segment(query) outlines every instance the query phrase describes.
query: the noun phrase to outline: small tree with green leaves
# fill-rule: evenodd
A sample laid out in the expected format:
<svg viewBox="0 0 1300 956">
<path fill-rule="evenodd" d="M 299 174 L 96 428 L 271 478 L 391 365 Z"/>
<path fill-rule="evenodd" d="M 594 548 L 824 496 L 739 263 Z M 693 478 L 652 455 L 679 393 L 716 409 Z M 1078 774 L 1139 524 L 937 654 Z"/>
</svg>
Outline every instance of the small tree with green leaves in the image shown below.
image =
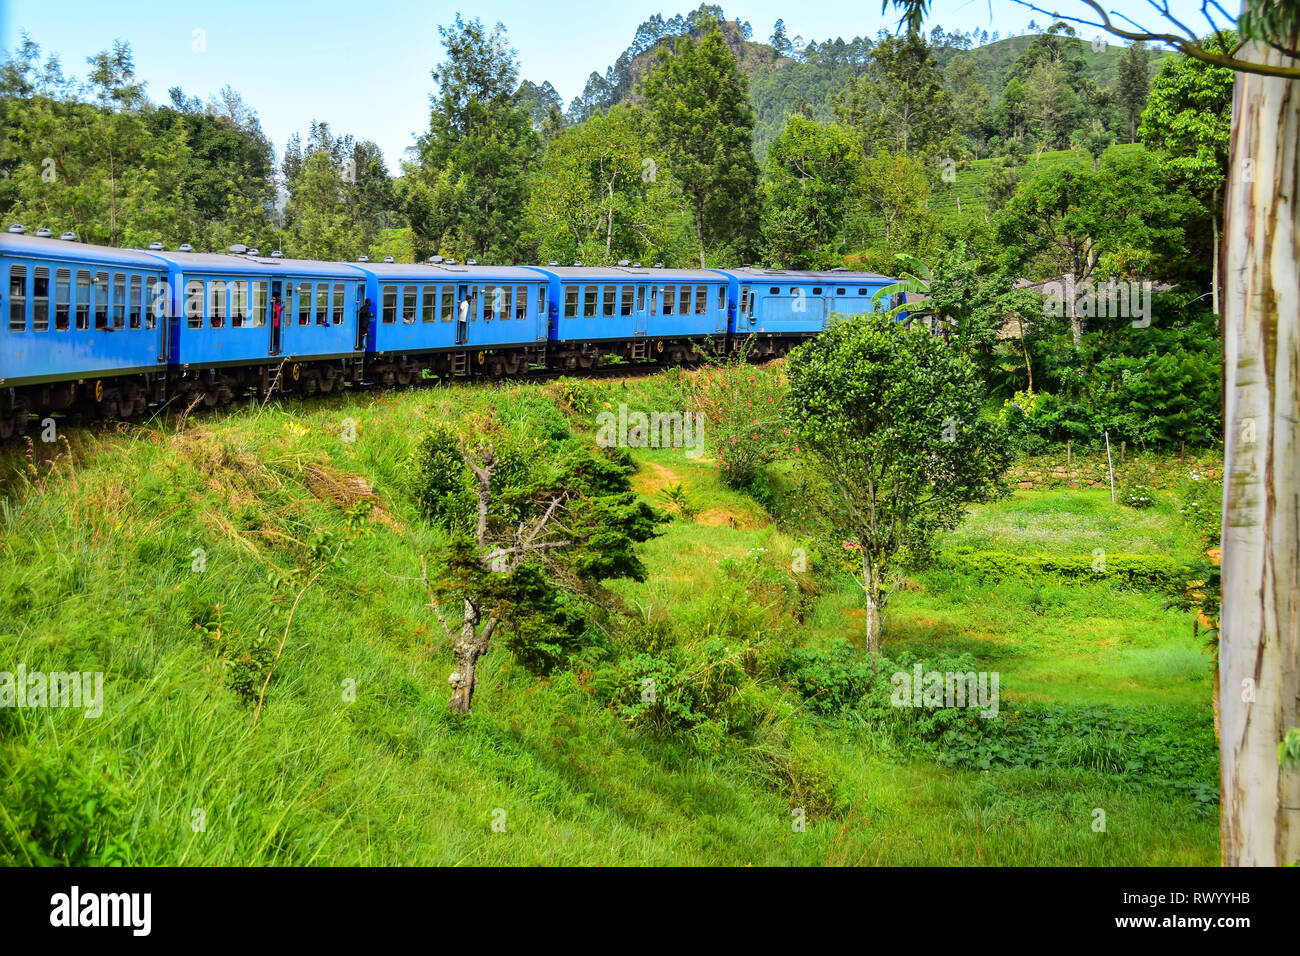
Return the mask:
<svg viewBox="0 0 1300 956">
<path fill-rule="evenodd" d="M 1001 426 L 980 416 L 986 388 L 970 359 L 920 326 L 906 327 L 878 314 L 832 324 L 823 334 L 793 352 L 787 368 L 791 394 L 787 404 L 792 431 L 835 489 L 828 505 L 834 525 L 845 534 L 845 546 L 857 552 L 861 576 L 853 575 L 867 599 L 867 646 L 872 653 L 881 651 L 881 612 L 889 597 L 891 573 L 900 550 L 924 554 L 939 533 L 957 526 L 968 503 L 988 500 L 1006 494 L 1002 476 L 1010 462 L 1007 438 Z"/>
<path fill-rule="evenodd" d="M 665 517 L 635 496 L 629 480 L 630 468 L 569 441 L 551 442 L 498 433 L 472 442 L 444 427 L 433 432 L 422 445 L 417 463 L 417 494 L 423 514 L 446 531 L 451 539 L 432 564 L 422 557 L 421 569 L 431 608 L 453 650 L 456 666 L 450 678 L 452 712 L 470 714 L 478 660 L 487 653 L 499 628 L 518 659 L 533 671 L 544 672 L 578 647 L 587 629 L 587 610 L 600 598 L 602 581 L 621 578 L 643 581 L 645 572 L 634 545 L 652 538 Z M 450 620 L 443 605 L 460 606 L 460 620 Z"/>
</svg>

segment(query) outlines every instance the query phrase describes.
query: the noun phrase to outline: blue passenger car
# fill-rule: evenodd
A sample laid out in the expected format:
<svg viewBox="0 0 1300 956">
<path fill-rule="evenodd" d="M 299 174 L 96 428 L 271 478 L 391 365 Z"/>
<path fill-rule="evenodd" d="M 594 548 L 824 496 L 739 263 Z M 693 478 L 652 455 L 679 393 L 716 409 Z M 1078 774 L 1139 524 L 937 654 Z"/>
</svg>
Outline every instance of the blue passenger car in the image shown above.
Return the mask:
<svg viewBox="0 0 1300 956">
<path fill-rule="evenodd" d="M 729 280 L 729 329 L 733 349 L 750 340 L 755 355 L 783 354 L 800 341 L 820 332 L 832 315 L 854 315 L 875 311 L 877 307 L 873 300 L 875 292 L 897 280 L 875 273 L 838 270 L 819 272 L 745 268 L 718 271 Z"/>
<path fill-rule="evenodd" d="M 362 374 L 365 344 L 359 328 L 358 309 L 363 299 L 364 274 L 347 264 L 252 255 L 237 251 L 230 254 L 175 252 L 155 249 L 150 254 L 166 264 L 172 297 L 172 377 L 179 391 L 201 393 L 207 405 L 221 403 L 250 387 L 265 389 L 276 383 L 308 394 L 331 391 L 346 380 L 358 380 Z"/>
<path fill-rule="evenodd" d="M 530 268 L 437 262 L 411 264 L 360 262 L 355 267 L 366 275 L 366 292 L 372 316 L 368 350 L 372 369 L 380 382 L 410 384 L 425 370 L 435 373 L 481 371 L 496 375 L 517 373 L 534 361 L 544 360 L 547 337 L 547 285 L 543 277 Z"/>
<path fill-rule="evenodd" d="M 66 240 L 8 232 L 0 235 L 0 266 L 4 274 L 0 344 L 0 439 L 26 427 L 28 411 L 52 411 L 84 403 L 89 411 L 110 418 L 142 412 L 151 396 L 165 385 L 167 349 L 165 268 L 155 258 L 141 253 L 79 243 L 69 232 Z"/>
<path fill-rule="evenodd" d="M 623 263 L 605 267 L 534 267 L 548 278 L 552 303 L 550 333 L 553 356 L 569 367 L 591 367 L 603 353 L 614 353 L 638 360 L 654 357 L 680 362 L 709 337 L 725 337 L 727 320 L 727 279 L 714 270 L 670 270 Z"/>
</svg>

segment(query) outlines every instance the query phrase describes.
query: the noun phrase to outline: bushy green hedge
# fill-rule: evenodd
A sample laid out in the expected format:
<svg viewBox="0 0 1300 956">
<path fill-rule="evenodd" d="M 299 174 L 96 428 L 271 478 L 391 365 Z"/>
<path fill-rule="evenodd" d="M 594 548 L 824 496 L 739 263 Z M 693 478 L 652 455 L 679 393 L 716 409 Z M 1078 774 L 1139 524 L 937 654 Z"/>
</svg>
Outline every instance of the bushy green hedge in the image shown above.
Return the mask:
<svg viewBox="0 0 1300 956">
<path fill-rule="evenodd" d="M 940 566 L 953 571 L 978 575 L 981 580 L 1014 577 L 1026 581 L 1047 577 L 1066 582 L 1103 581 L 1119 586 L 1145 590 L 1159 590 L 1177 593 L 1185 589 L 1192 575 L 1192 570 L 1169 557 L 1161 555 L 1123 554 L 1086 555 L 1062 557 L 1050 556 L 1026 556 L 997 551 L 979 551 L 966 547 L 958 547 L 942 553 L 938 560 Z"/>
</svg>

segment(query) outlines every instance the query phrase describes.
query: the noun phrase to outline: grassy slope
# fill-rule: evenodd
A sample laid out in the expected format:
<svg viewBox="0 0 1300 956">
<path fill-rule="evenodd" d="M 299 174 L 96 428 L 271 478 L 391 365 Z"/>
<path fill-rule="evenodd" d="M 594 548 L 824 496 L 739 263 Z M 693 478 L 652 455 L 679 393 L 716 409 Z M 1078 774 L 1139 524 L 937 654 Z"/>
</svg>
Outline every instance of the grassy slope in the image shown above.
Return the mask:
<svg viewBox="0 0 1300 956">
<path fill-rule="evenodd" d="M 794 719 L 847 800 L 846 811 L 792 833 L 789 804 L 740 745 L 711 754 L 630 730 L 586 690 L 583 672 L 534 679 L 499 649 L 486 662 L 473 717 L 458 723 L 446 714 L 448 652 L 437 640 L 419 583 L 409 580 L 435 539 L 417 520 L 405 489 L 404 464 L 427 422 L 478 415 L 547 417 L 554 406 L 532 385 L 361 395 L 206 417 L 178 435 L 172 426 L 76 433 L 70 454 L 22 479 L 19 452 L 4 452 L 0 560 L 0 669 L 104 670 L 105 715 L 93 721 L 67 710 L 0 710 L 0 759 L 11 773 L 0 789 L 0 859 L 33 859 L 13 838 L 23 830 L 54 859 L 154 863 L 711 863 L 1214 864 L 1217 860 L 1217 827 L 1177 796 L 1128 789 L 1078 771 L 974 773 L 902 758 L 853 725 Z M 952 582 L 928 578 L 890 604 L 890 642 L 973 647 L 982 665 L 1003 669 L 1005 694 L 1063 701 L 1181 702 L 1208 710 L 1208 670 L 1192 645 L 1188 621 L 1143 598 L 1089 584 L 1033 601 L 1012 592 L 960 593 Z M 695 523 L 676 522 L 645 549 L 650 579 L 616 588 L 632 614 L 665 614 L 700 640 L 744 618 L 745 597 L 723 587 L 718 561 L 760 548 L 786 555 L 794 545 L 750 499 L 721 487 L 708 464 L 655 450 L 641 454 L 641 491 L 684 480 L 702 510 Z M 1157 515 L 1117 526 L 1085 493 L 1034 497 L 981 510 L 958 535 L 963 543 L 1005 545 L 1019 523 L 1047 513 L 1064 531 L 1050 538 L 1067 551 L 1071 513 L 1111 547 L 1180 544 Z M 256 730 L 251 727 L 262 673 L 242 663 L 261 629 L 273 654 L 308 568 L 338 547 L 340 556 L 301 597 Z M 857 605 L 843 588 L 821 596 L 805 637 L 859 632 Z M 653 408 L 671 407 L 662 378 L 602 385 L 603 400 Z M 380 518 L 350 522 L 348 512 L 366 489 L 347 478 L 361 475 L 378 497 Z M 1107 809 L 1108 832 L 1090 831 L 1094 807 Z M 358 425 L 354 444 L 339 439 L 348 418 Z M 191 571 L 195 548 L 206 551 L 206 571 Z M 1051 550 L 1040 534 L 1029 550 Z M 504 809 L 505 833 L 490 825 Z"/>
</svg>

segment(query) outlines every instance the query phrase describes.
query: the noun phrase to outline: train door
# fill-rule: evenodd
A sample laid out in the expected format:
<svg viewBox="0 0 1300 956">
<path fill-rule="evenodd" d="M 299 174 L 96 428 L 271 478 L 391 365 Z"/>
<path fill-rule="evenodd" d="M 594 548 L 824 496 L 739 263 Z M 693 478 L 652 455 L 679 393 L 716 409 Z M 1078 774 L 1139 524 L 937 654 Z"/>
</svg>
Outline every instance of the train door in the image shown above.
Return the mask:
<svg viewBox="0 0 1300 956">
<path fill-rule="evenodd" d="M 476 318 L 478 286 L 471 287 L 461 283 L 457 288 L 458 314 L 456 341 L 456 345 L 465 345 L 468 340 L 468 324 L 472 317 Z"/>
<path fill-rule="evenodd" d="M 635 319 L 634 326 L 634 334 L 644 336 L 647 332 L 648 307 L 647 298 L 647 287 L 639 284 L 636 288 L 636 294 L 634 312 Z"/>
<path fill-rule="evenodd" d="M 272 281 L 271 286 L 270 346 L 269 354 L 274 355 L 280 354 L 282 349 L 281 338 L 281 331 L 284 318 L 284 284 L 280 281 Z"/>
</svg>

